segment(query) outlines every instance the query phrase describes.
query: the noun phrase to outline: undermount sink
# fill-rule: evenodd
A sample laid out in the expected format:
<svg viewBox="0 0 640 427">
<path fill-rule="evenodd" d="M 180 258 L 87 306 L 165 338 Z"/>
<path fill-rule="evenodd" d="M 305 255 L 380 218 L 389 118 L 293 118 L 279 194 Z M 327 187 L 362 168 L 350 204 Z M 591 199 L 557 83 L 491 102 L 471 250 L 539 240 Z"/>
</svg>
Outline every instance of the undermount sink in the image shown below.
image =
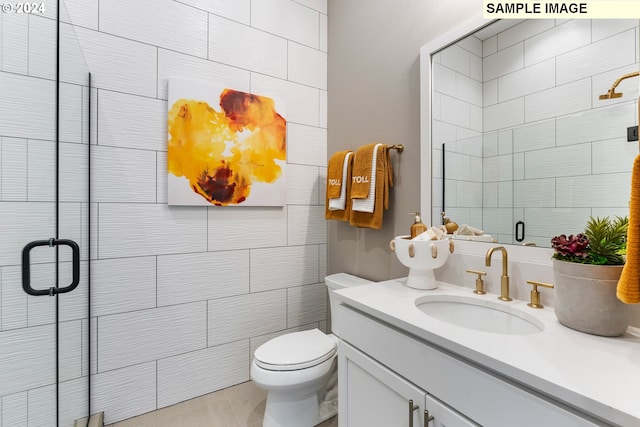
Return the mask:
<svg viewBox="0 0 640 427">
<path fill-rule="evenodd" d="M 519 335 L 540 333 L 544 328 L 544 324 L 534 317 L 517 308 L 507 305 L 510 303 L 503 303 L 496 301 L 459 295 L 430 295 L 417 298 L 415 303 L 418 309 L 427 315 L 436 319 L 453 325 L 470 329 L 501 334 L 510 334 Z"/>
</svg>

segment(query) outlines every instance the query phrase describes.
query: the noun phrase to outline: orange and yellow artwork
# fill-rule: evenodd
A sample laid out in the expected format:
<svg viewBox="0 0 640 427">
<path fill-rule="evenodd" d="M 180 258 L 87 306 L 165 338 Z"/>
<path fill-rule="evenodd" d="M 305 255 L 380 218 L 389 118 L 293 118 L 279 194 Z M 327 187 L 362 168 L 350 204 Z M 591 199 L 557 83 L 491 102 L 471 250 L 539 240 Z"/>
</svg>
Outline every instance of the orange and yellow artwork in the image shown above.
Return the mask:
<svg viewBox="0 0 640 427">
<path fill-rule="evenodd" d="M 257 206 L 281 206 L 285 205 L 286 121 L 276 110 L 275 102 L 272 98 L 215 86 L 171 79 L 169 83 L 168 122 L 168 204 L 174 205 Z"/>
</svg>

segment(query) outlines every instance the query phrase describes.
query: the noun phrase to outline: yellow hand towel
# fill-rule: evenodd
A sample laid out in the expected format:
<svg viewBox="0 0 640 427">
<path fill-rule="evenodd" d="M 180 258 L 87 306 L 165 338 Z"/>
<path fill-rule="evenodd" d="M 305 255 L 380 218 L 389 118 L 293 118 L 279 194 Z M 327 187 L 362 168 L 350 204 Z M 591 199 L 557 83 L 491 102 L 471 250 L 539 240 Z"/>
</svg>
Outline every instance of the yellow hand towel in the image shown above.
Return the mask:
<svg viewBox="0 0 640 427">
<path fill-rule="evenodd" d="M 355 211 L 351 210 L 349 221 L 351 225 L 359 227 L 378 229 L 382 228 L 383 216 L 383 210 L 388 209 L 390 187 L 393 186 L 393 173 L 388 150 L 388 146 L 383 144 L 378 147 L 376 166 L 376 172 L 378 179 L 376 179 L 375 198 L 375 204 L 373 213 Z"/>
<path fill-rule="evenodd" d="M 351 179 L 353 159 L 353 154 L 349 154 L 345 159 L 347 168 L 346 171 L 346 176 L 342 175 L 344 179 L 342 184 L 345 190 L 344 209 L 330 209 L 330 198 L 326 196 L 325 213 L 325 219 L 329 220 L 331 219 L 336 220 L 349 221 L 351 210 L 351 205 L 349 197 L 349 193 L 351 188 Z"/>
<path fill-rule="evenodd" d="M 354 156 L 352 178 L 352 183 L 350 195 L 351 199 L 363 199 L 368 197 L 370 186 L 373 166 L 372 162 L 373 156 L 373 152 L 377 144 L 373 143 L 362 146 L 358 148 Z"/>
<path fill-rule="evenodd" d="M 620 301 L 629 304 L 633 304 L 640 303 L 640 155 L 637 155 L 634 163 L 631 178 L 631 193 L 629 221 L 627 239 L 627 250 L 626 261 L 620 278 L 617 287 L 617 296 Z"/>
<path fill-rule="evenodd" d="M 326 197 L 330 199 L 340 197 L 341 189 L 342 185 L 344 160 L 346 155 L 351 150 L 345 150 L 333 154 L 329 160 L 327 172 L 327 176 Z"/>
</svg>

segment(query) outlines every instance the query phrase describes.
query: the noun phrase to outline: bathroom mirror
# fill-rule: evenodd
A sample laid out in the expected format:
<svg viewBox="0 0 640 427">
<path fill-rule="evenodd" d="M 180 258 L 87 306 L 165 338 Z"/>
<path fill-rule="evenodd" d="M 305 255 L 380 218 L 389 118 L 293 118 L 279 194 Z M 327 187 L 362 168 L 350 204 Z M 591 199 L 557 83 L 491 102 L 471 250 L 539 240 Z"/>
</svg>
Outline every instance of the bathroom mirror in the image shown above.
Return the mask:
<svg viewBox="0 0 640 427">
<path fill-rule="evenodd" d="M 638 142 L 627 142 L 627 128 L 638 125 L 638 78 L 623 79 L 616 89 L 623 97 L 600 99 L 621 76 L 638 71 L 638 20 L 557 20 L 549 19 L 488 21 L 477 17 L 421 49 L 421 91 L 423 212 L 431 212 L 431 223 L 441 224 L 441 211 L 459 224 L 466 224 L 484 231 L 485 236 L 460 238 L 549 247 L 551 236 L 581 232 L 590 216 L 627 215 L 632 164 L 638 150 Z"/>
</svg>

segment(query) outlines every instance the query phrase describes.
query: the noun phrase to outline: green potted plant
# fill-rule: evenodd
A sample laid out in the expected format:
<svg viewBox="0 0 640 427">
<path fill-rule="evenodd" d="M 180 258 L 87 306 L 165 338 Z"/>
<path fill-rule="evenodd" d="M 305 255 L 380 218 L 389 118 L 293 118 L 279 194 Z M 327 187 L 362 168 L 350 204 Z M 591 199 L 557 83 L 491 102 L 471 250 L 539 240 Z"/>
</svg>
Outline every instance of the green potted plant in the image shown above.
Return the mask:
<svg viewBox="0 0 640 427">
<path fill-rule="evenodd" d="M 560 323 L 578 331 L 604 336 L 618 336 L 624 333 L 629 323 L 630 307 L 616 298 L 616 289 L 625 261 L 628 217 L 590 217 L 583 233 L 568 236 L 562 235 L 552 238 L 551 243 L 554 250 L 553 267 L 556 292 L 555 312 Z"/>
</svg>

